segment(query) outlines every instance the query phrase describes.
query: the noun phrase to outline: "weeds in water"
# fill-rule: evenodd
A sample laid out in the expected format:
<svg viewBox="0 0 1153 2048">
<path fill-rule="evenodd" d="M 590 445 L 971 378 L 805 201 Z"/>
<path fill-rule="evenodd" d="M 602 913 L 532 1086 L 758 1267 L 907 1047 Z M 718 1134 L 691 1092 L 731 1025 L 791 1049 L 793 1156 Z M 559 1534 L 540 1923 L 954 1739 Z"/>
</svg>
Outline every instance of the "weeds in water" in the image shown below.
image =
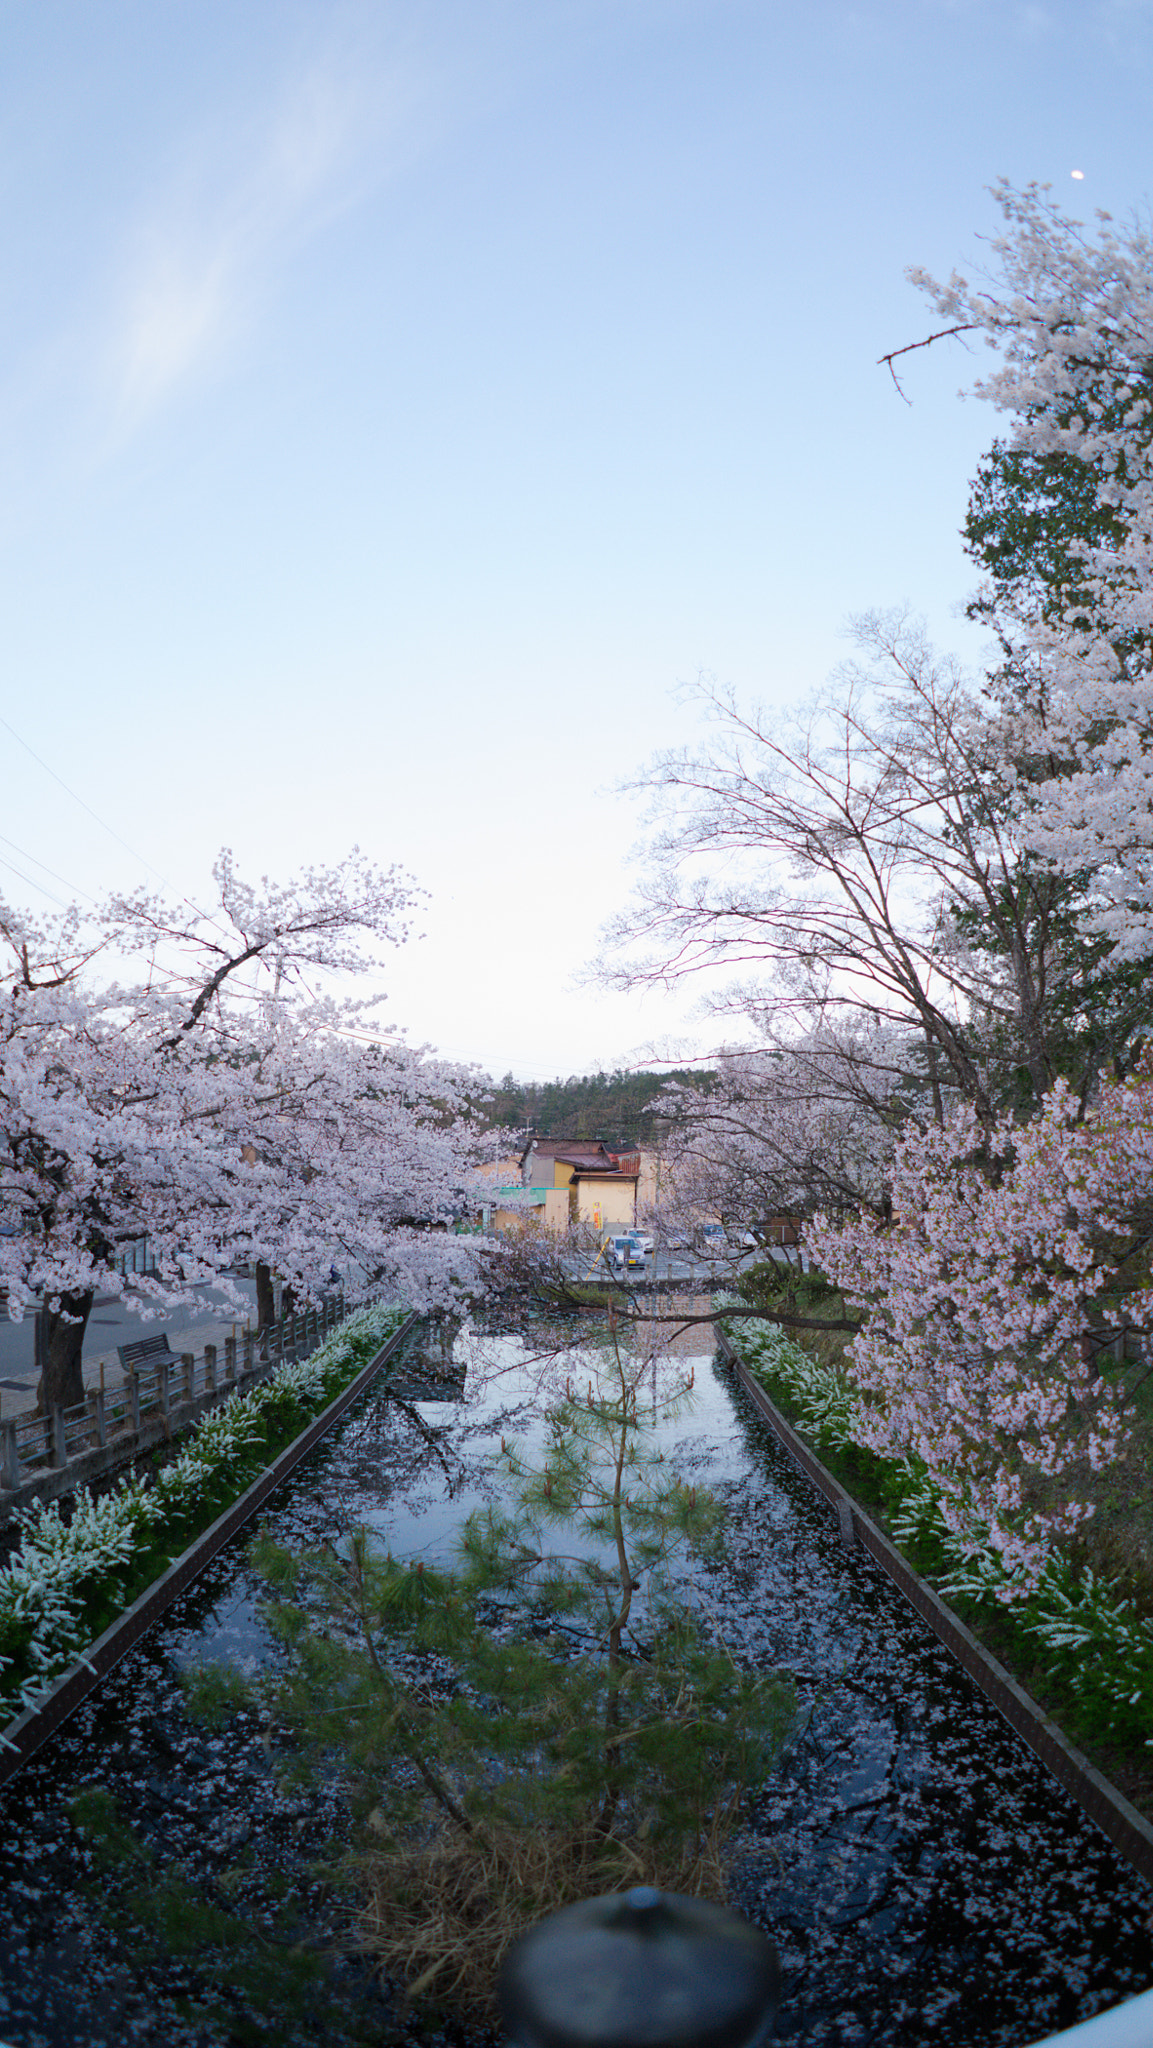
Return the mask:
<svg viewBox="0 0 1153 2048">
<path fill-rule="evenodd" d="M 796 1723 L 790 1682 L 743 1670 L 707 1622 L 693 1566 L 723 1539 L 718 1502 L 670 1473 L 637 1396 L 642 1367 L 613 1344 L 598 1378 L 550 1411 L 548 1447 L 539 1469 L 507 1445 L 502 1460 L 514 1492 L 511 1507 L 471 1517 L 462 1534 L 462 1569 L 451 1574 L 379 1555 L 363 1529 L 348 1528 L 343 1544 L 300 1558 L 263 1539 L 253 1555 L 270 1588 L 269 1618 L 286 1654 L 273 1703 L 307 1755 L 347 1780 L 366 1832 L 350 1866 L 363 1893 L 359 1933 L 389 1979 L 455 2015 L 486 2017 L 502 1951 L 533 1920 L 575 1898 L 640 1882 L 717 1897 L 724 1893 L 724 1849 L 746 1793 L 762 1783 Z M 664 1401 L 667 1414 L 687 1392 L 682 1383 Z"/>
<path fill-rule="evenodd" d="M 79 1787 L 69 1802 L 70 1818 L 89 1851 L 97 1880 L 88 1896 L 106 1948 L 140 1968 L 142 1957 L 154 1957 L 160 1993 L 174 2017 L 204 2028 L 204 2040 L 240 2048 L 242 2044 L 341 2042 L 343 2048 L 380 2042 L 381 2011 L 361 2010 L 363 1998 L 333 1979 L 333 1958 L 304 1940 L 289 1896 L 278 1911 L 269 1909 L 288 1886 L 264 1881 L 254 1872 L 250 1858 L 197 1881 L 180 1864 L 161 1865 L 151 1845 L 130 1827 L 114 1797 L 102 1786 Z"/>
<path fill-rule="evenodd" d="M 247 1679 L 232 1666 L 214 1661 L 188 1668 L 179 1675 L 186 1709 L 190 1718 L 211 1729 L 219 1729 L 252 1702 L 252 1689 Z"/>
<path fill-rule="evenodd" d="M 703 1846 L 679 1870 L 657 1844 L 602 1834 L 593 1827 L 543 1830 L 486 1825 L 469 1838 L 445 1824 L 422 1846 L 398 1846 L 390 1855 L 367 1856 L 358 1868 L 366 1895 L 357 1922 L 359 1936 L 391 1981 L 405 1983 L 408 2003 L 426 1998 L 439 2008 L 484 2021 L 492 2017 L 492 1988 L 506 1949 L 540 1917 L 590 1897 L 642 1884 L 722 1900 L 727 1896 L 720 1844 Z"/>
</svg>

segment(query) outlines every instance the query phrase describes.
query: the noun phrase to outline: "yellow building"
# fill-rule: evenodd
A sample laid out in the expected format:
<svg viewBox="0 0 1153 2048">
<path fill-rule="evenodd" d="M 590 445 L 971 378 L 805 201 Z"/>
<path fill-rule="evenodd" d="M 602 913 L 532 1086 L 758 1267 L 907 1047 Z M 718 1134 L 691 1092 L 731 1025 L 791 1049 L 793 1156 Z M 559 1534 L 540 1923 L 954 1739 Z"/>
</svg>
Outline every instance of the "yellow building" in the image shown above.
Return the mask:
<svg viewBox="0 0 1153 2048">
<path fill-rule="evenodd" d="M 612 1154 L 602 1143 L 531 1138 L 519 1157 L 502 1159 L 481 1169 L 491 1188 L 491 1199 L 484 1204 L 483 1223 L 499 1232 L 513 1232 L 536 1226 L 558 1236 L 577 1223 L 603 1234 L 631 1226 L 635 1220 L 639 1160 L 637 1155 Z"/>
<path fill-rule="evenodd" d="M 522 1179 L 520 1155 L 514 1155 L 482 1166 L 479 1170 L 480 1177 L 489 1184 L 490 1193 L 481 1208 L 481 1223 L 484 1230 L 493 1229 L 499 1234 L 515 1234 L 527 1228 L 562 1230 L 567 1227 L 568 1194 L 550 1187 L 526 1185 Z"/>
<path fill-rule="evenodd" d="M 638 1172 L 635 1157 L 622 1166 L 621 1155 L 611 1153 L 603 1144 L 531 1137 L 521 1156 L 521 1184 L 542 1199 L 534 1203 L 546 1228 L 558 1232 L 573 1224 L 584 1224 L 602 1233 L 629 1226 L 635 1221 Z"/>
</svg>

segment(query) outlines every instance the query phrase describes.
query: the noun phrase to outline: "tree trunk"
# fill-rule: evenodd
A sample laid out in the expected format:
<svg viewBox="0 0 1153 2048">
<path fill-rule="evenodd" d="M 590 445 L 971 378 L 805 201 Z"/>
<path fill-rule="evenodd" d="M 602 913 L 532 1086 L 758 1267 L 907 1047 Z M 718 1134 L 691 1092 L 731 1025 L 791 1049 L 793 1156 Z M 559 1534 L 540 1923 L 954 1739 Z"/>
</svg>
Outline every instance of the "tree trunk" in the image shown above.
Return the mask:
<svg viewBox="0 0 1153 2048">
<path fill-rule="evenodd" d="M 37 1389 L 37 1405 L 40 1412 L 47 1414 L 56 1406 L 69 1407 L 83 1403 L 85 1396 L 82 1373 L 82 1357 L 85 1332 L 95 1294 L 90 1290 L 83 1293 L 66 1293 L 57 1298 L 57 1307 L 50 1307 L 47 1302 L 40 1312 L 40 1355 L 41 1371 Z"/>
<path fill-rule="evenodd" d="M 255 1269 L 257 1317 L 257 1327 L 262 1330 L 274 1325 L 277 1319 L 276 1314 L 275 1293 L 271 1268 L 263 1262 L 257 1262 Z"/>
</svg>

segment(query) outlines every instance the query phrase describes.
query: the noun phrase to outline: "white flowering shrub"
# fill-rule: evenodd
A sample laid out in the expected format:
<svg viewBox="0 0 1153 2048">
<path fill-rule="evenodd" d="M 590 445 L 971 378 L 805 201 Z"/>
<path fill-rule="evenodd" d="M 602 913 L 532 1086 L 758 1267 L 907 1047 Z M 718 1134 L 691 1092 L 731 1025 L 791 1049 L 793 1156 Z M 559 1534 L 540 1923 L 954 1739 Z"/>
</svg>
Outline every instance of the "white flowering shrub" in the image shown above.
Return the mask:
<svg viewBox="0 0 1153 2048">
<path fill-rule="evenodd" d="M 857 1400 L 845 1374 L 835 1367 L 825 1364 L 794 1341 L 780 1326 L 767 1324 L 757 1328 L 745 1328 L 740 1333 L 741 1356 L 754 1375 L 759 1369 L 785 1382 L 796 1405 L 802 1427 L 820 1444 L 845 1450 L 857 1440 Z"/>
<path fill-rule="evenodd" d="M 0 1573 L 0 1715 L 5 1721 L 34 1702 L 79 1658 L 92 1632 L 87 1620 L 91 1606 L 103 1593 L 115 1596 L 148 1551 L 167 1544 L 205 1509 L 246 1485 L 270 1428 L 321 1411 L 405 1319 L 404 1307 L 376 1303 L 357 1310 L 306 1360 L 286 1364 L 248 1391 L 234 1394 L 194 1426 L 188 1446 L 158 1473 L 152 1485 L 131 1476 L 98 1501 L 84 1488 L 76 1495 L 70 1520 L 65 1524 L 57 1503 L 39 1504 L 17 1514 L 23 1532 L 17 1555 Z M 162 1571 L 168 1559 L 161 1555 L 155 1568 Z"/>
<path fill-rule="evenodd" d="M 1123 1598 L 1086 1568 L 1075 1583 L 1064 1560 L 1058 1560 L 1044 1583 L 1040 1610 L 1032 1622 L 1032 1629 L 1042 1642 L 1071 1664 L 1078 1689 L 1101 1688 L 1121 1706 L 1144 1710 L 1147 1723 L 1153 1704 L 1153 1618 L 1139 1616 L 1132 1602 Z M 1153 1747 L 1152 1735 L 1147 1737 L 1147 1746 Z"/>
<path fill-rule="evenodd" d="M 945 1569 L 931 1574 L 941 1596 L 1002 1608 L 1012 1600 L 1014 1621 L 1046 1651 L 1049 1664 L 1109 1732 L 1153 1724 L 1153 1621 L 1088 1568 L 1077 1572 L 1067 1557 L 1051 1548 L 1024 1598 L 1011 1580 L 1004 1548 L 972 1518 L 961 1536 L 943 1511 L 942 1494 L 922 1462 L 907 1457 L 884 1461 L 890 1525 L 897 1543 L 908 1550 L 931 1544 L 945 1557 Z M 843 1372 L 815 1358 L 778 1326 L 727 1332 L 752 1375 L 786 1387 L 801 1428 L 818 1450 L 858 1448 L 856 1395 Z"/>
</svg>

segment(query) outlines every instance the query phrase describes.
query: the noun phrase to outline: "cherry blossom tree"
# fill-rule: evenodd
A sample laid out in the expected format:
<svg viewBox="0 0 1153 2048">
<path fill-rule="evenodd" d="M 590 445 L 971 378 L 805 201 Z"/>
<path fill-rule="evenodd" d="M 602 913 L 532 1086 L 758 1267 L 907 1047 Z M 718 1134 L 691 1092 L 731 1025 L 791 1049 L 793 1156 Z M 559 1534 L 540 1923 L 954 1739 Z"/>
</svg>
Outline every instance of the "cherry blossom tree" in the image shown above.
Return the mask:
<svg viewBox="0 0 1153 2048">
<path fill-rule="evenodd" d="M 242 1256 L 275 1265 L 305 1297 L 319 1291 L 336 1256 L 392 1278 L 414 1303 L 444 1300 L 462 1266 L 460 1245 L 440 1230 L 468 1182 L 470 1134 L 464 1092 L 473 1079 L 397 1042 L 382 1045 L 366 1004 L 314 997 L 307 983 L 314 970 L 362 971 L 377 961 L 380 943 L 403 940 L 416 893 L 399 870 L 380 872 L 355 854 L 334 870 L 310 870 L 287 887 L 245 885 L 226 851 L 215 868 L 216 898 L 210 913 L 148 897 L 115 900 L 91 920 L 74 910 L 47 926 L 0 907 L 7 963 L 0 989 L 0 1273 L 13 1315 L 42 1295 L 42 1406 L 83 1399 L 80 1365 L 84 1332 L 98 1288 L 149 1314 L 195 1299 L 195 1289 Z M 153 1271 L 126 1276 L 119 1270 L 124 1243 L 147 1234 Z M 145 978 L 130 984 L 98 973 L 144 956 Z"/>
<path fill-rule="evenodd" d="M 1043 768 L 1020 811 L 1030 848 L 1061 873 L 1088 877 L 1094 922 L 1121 960 L 1149 958 L 1153 942 L 1153 234 L 1140 220 L 1121 231 L 1101 212 L 1095 234 L 1061 213 L 1039 185 L 1019 193 L 1003 181 L 995 190 L 1006 228 L 992 243 L 993 264 L 974 281 L 956 273 L 943 283 L 918 270 L 909 273 L 953 331 L 979 333 L 999 357 L 998 367 L 974 383 L 974 392 L 1012 416 L 1006 447 L 1026 496 L 1040 492 L 1041 530 L 1034 534 L 1033 560 L 1046 571 L 1002 576 L 989 610 L 1012 657 L 1000 672 L 999 742 L 1008 759 L 1030 757 Z M 1054 530 L 1053 485 L 1064 509 L 1079 508 Z"/>
<path fill-rule="evenodd" d="M 886 1064 L 900 1051 L 902 1072 L 887 1074 L 879 1112 L 943 1116 L 952 1100 L 966 1100 L 987 1120 L 1009 1099 L 1039 1101 L 1062 1073 L 1085 1095 L 1103 1065 L 1125 1050 L 1144 1013 L 1132 1004 L 1079 1015 L 1081 956 L 1069 940 L 1069 894 L 1054 888 L 1048 863 L 1030 860 L 1016 797 L 1022 778 L 983 714 L 979 696 L 953 662 L 936 657 L 914 621 L 897 614 L 867 616 L 855 628 L 860 653 L 804 718 L 743 711 L 731 694 L 700 686 L 707 731 L 699 748 L 659 756 L 639 786 L 651 793 L 655 826 L 637 899 L 611 929 L 606 978 L 618 985 L 671 984 L 736 974 L 727 992 L 708 996 L 713 1013 L 738 1018 L 760 1046 L 840 1045 L 843 1071 L 850 1051 L 886 1034 Z M 867 1055 L 860 1063 L 859 1092 L 877 1094 Z"/>
<path fill-rule="evenodd" d="M 960 1533 L 991 1533 L 1022 1587 L 1036 1577 L 1048 1543 L 1073 1541 L 1085 1515 L 1083 1476 L 1125 1453 L 1127 1422 L 1119 1389 L 1083 1356 L 1086 1331 L 1119 1312 L 1148 1331 L 1152 1084 L 1142 1058 L 1153 942 L 1153 238 L 1140 222 L 1121 233 L 1103 215 L 1094 234 L 1060 214 L 1041 188 L 997 188 L 1006 227 L 980 280 L 916 278 L 952 334 L 982 335 L 999 361 L 973 388 L 1011 416 L 1010 431 L 979 476 L 967 536 L 990 579 L 973 607 L 996 631 L 995 666 L 978 682 L 936 658 L 906 617 L 873 615 L 858 626 L 860 653 L 801 720 L 746 711 L 710 684 L 699 692 L 710 729 L 697 747 L 659 757 L 644 779 L 655 821 L 638 898 L 609 934 L 617 985 L 704 983 L 712 1012 L 738 1019 L 755 1044 L 714 1104 L 692 1105 L 684 1142 L 717 1204 L 754 1194 L 758 1151 L 773 1185 L 815 1192 L 827 1161 L 826 1213 L 807 1232 L 810 1249 L 863 1323 L 851 1346 L 867 1438 L 889 1454 L 923 1458 Z"/>
<path fill-rule="evenodd" d="M 864 660 L 845 667 L 804 722 L 744 713 L 730 693 L 701 689 L 713 732 L 701 747 L 658 759 L 646 778 L 658 818 L 638 899 L 613 930 L 616 982 L 677 982 L 727 969 L 741 978 L 712 1008 L 738 1016 L 760 1046 L 799 1045 L 852 1017 L 899 1034 L 914 1063 L 880 1111 L 924 1115 L 927 1091 L 937 1124 L 958 1098 L 989 1122 L 1006 1104 L 1025 1117 L 1063 1076 L 1087 1104 L 1102 1073 L 1123 1069 L 1146 1031 L 1146 968 L 1152 949 L 1143 864 L 1153 843 L 1149 742 L 1150 437 L 1153 433 L 1149 239 L 1143 230 L 1091 240 L 1035 190 L 1021 196 L 1001 187 L 1008 232 L 994 246 L 998 271 L 987 287 L 918 278 L 955 332 L 983 331 L 1003 365 L 976 389 L 1014 413 L 1013 433 L 979 477 L 967 536 L 992 580 L 978 606 L 999 633 L 999 664 L 980 685 L 934 657 L 906 617 L 871 615 L 857 627 Z"/>
<path fill-rule="evenodd" d="M 654 1101 L 663 1123 L 659 1213 L 652 1220 L 681 1230 L 708 1216 L 739 1232 L 774 1216 L 804 1216 L 819 1208 L 885 1210 L 888 1165 L 901 1115 L 892 1105 L 910 1070 L 910 1051 L 901 1039 L 859 1028 L 846 1038 L 825 1027 L 798 1041 L 768 1050 L 727 1050 L 718 1055 L 715 1078 L 707 1089 L 680 1082 L 666 1084 Z"/>
<path fill-rule="evenodd" d="M 495 1136 L 482 1140 L 474 1116 L 477 1074 L 396 1041 L 374 1045 L 348 1033 L 349 1006 L 319 1000 L 306 1005 L 265 1004 L 252 1037 L 235 1131 L 244 1159 L 260 1171 L 266 1210 L 251 1240 L 252 1255 L 265 1257 L 297 1295 L 313 1294 L 334 1260 L 361 1266 L 376 1279 L 388 1275 L 412 1304 L 448 1306 L 467 1266 L 467 1249 L 444 1228 L 463 1208 L 480 1200 L 473 1167 L 496 1143 Z"/>
<path fill-rule="evenodd" d="M 920 1458 L 941 1494 L 949 1526 L 977 1550 L 988 1539 L 1001 1551 L 1017 1592 L 1033 1587 L 1052 1545 L 1074 1541 L 1091 1512 L 1085 1500 L 1085 1478 L 1126 1454 L 1131 1420 L 1121 1379 L 1099 1373 L 1087 1332 L 1124 1321 L 1147 1336 L 1153 1326 L 1149 1254 L 1153 1239 L 1153 1068 L 1146 1062 L 1128 1082 L 1106 1083 L 1086 1116 L 1067 1084 L 1058 1081 L 1039 1112 L 1023 1126 L 1008 1115 L 984 1127 L 970 1104 L 957 1107 L 942 1127 L 909 1125 L 898 1143 L 892 1173 L 892 1213 L 883 1225 L 872 1215 L 815 1218 L 806 1235 L 812 1254 L 862 1319 L 849 1347 L 852 1380 L 861 1395 L 855 1435 L 887 1458 Z"/>
</svg>

